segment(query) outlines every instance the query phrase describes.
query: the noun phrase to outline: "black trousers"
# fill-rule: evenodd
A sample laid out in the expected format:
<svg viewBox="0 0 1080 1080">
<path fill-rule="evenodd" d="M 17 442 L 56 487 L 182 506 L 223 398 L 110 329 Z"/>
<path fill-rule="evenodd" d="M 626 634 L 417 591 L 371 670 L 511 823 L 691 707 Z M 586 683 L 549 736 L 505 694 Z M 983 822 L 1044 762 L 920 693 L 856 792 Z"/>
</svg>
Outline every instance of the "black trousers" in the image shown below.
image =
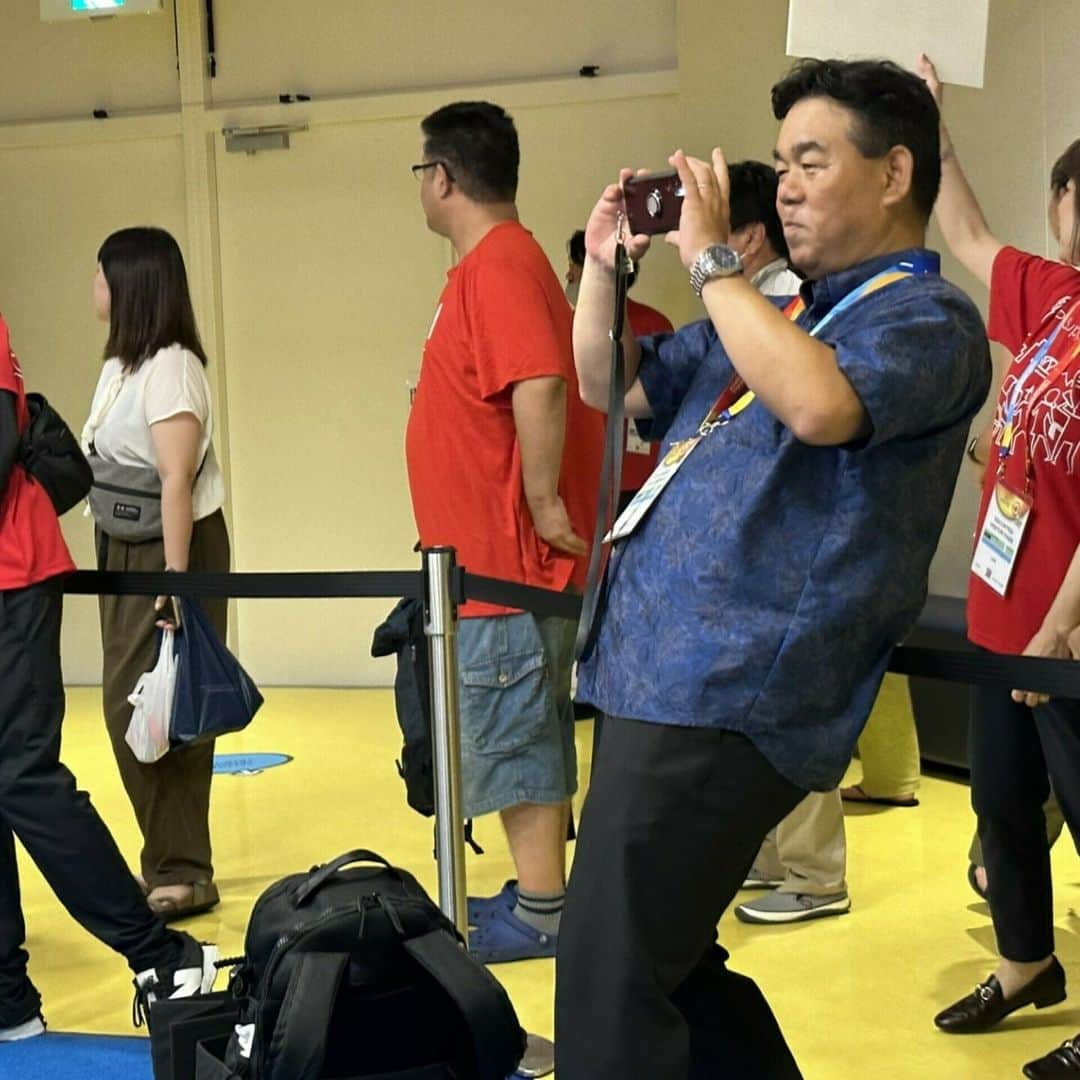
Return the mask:
<svg viewBox="0 0 1080 1080">
<path fill-rule="evenodd" d="M 123 955 L 135 972 L 176 961 L 182 952 L 183 939 L 163 926 L 151 912 L 109 832 L 84 792 L 77 790 L 74 777 L 59 761 L 65 700 L 60 663 L 62 582 L 57 579 L 20 590 L 0 591 L 0 1027 L 13 1026 L 37 1014 L 41 999 L 27 975 L 26 931 L 22 913 L 14 840 L 17 836 L 65 908 L 86 930 Z"/>
<path fill-rule="evenodd" d="M 807 793 L 781 777 L 745 737 L 720 730 L 676 727 L 608 717 L 583 813 L 561 926 L 556 974 L 556 1069 L 559 1080 L 593 1080 L 616 1075 L 622 1080 L 735 1080 L 798 1080 L 800 1073 L 766 1000 L 753 981 L 726 968 L 727 953 L 716 944 L 716 923 L 738 891 L 765 836 Z"/>
<path fill-rule="evenodd" d="M 1051 868 L 1043 806 L 1049 794 L 1051 781 L 1066 822 L 1074 836 L 1080 836 L 1080 701 L 1057 699 L 1033 708 L 1013 702 L 1007 690 L 976 686 L 971 689 L 970 742 L 972 798 L 989 884 L 989 901 L 999 952 L 1004 958 L 1018 962 L 1037 962 L 1054 952 Z"/>
</svg>

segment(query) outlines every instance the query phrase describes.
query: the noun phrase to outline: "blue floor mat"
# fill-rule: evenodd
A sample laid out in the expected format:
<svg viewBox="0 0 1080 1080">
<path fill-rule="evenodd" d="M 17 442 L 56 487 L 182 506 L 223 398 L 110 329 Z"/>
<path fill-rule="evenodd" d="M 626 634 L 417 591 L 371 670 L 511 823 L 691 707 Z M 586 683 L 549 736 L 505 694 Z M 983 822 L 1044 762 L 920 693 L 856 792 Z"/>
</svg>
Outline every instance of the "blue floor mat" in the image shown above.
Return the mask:
<svg viewBox="0 0 1080 1080">
<path fill-rule="evenodd" d="M 0 1044 L 0 1080 L 119 1080 L 151 1080 L 152 1072 L 149 1040 L 145 1038 L 54 1033 L 49 1031 L 43 1036 L 12 1043 Z"/>
</svg>

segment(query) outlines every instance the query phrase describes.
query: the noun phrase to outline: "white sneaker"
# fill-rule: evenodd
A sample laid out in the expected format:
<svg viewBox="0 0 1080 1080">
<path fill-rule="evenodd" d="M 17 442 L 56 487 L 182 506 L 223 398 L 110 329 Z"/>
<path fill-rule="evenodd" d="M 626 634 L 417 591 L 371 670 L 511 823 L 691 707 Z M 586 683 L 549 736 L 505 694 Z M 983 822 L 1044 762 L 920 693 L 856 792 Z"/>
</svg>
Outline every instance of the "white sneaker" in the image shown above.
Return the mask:
<svg viewBox="0 0 1080 1080">
<path fill-rule="evenodd" d="M 176 965 L 147 969 L 135 975 L 135 997 L 133 1020 L 136 1027 L 141 1026 L 141 1022 L 148 1019 L 150 1006 L 158 1000 L 177 999 L 197 996 L 211 992 L 217 977 L 216 963 L 219 958 L 219 949 L 214 945 L 198 943 L 188 935 L 183 935 L 186 939 L 183 953 Z"/>
<path fill-rule="evenodd" d="M 20 1024 L 6 1028 L 0 1028 L 0 1043 L 20 1041 L 45 1034 L 44 1020 L 38 1015 Z"/>
</svg>

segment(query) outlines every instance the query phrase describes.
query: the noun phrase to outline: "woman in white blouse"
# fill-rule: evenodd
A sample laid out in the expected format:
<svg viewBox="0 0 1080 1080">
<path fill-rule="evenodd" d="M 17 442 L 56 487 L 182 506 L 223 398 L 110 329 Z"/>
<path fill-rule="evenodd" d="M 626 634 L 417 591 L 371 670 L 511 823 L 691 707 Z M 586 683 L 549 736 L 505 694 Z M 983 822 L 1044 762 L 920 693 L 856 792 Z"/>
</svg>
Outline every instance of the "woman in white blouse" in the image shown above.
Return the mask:
<svg viewBox="0 0 1080 1080">
<path fill-rule="evenodd" d="M 134 542 L 108 535 L 109 522 L 97 521 L 98 565 L 110 571 L 228 571 L 231 552 L 223 514 L 224 483 L 213 449 L 213 411 L 205 367 L 207 361 L 196 326 L 182 254 L 172 236 L 157 228 L 131 228 L 112 234 L 100 249 L 94 292 L 96 315 L 110 324 L 105 360 L 83 436 L 84 450 L 104 461 L 153 470 L 160 479 L 162 535 Z M 150 907 L 167 922 L 207 910 L 219 901 L 211 860 L 209 807 L 213 743 L 172 750 L 154 764 L 139 763 L 124 740 L 133 709 L 127 699 L 140 675 L 156 664 L 158 645 L 156 629 L 165 597 L 105 596 L 99 598 L 103 649 L 103 699 L 106 722 L 120 772 L 142 833 L 141 874 Z M 227 601 L 212 599 L 203 603 L 220 637 L 226 634 Z"/>
</svg>

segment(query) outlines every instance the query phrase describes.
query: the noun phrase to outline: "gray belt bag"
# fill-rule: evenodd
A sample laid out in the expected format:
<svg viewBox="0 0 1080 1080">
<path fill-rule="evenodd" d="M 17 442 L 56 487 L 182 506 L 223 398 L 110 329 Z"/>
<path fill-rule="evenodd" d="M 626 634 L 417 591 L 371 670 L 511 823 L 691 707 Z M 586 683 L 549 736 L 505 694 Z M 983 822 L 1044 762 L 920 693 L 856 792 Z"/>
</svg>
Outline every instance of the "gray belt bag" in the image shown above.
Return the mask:
<svg viewBox="0 0 1080 1080">
<path fill-rule="evenodd" d="M 93 482 L 88 498 L 91 513 L 96 523 L 104 533 L 115 539 L 136 543 L 162 538 L 161 483 L 156 468 L 125 465 L 107 461 L 92 453 L 89 460 L 93 473 Z"/>
<path fill-rule="evenodd" d="M 160 477 L 156 468 L 145 466 L 130 466 L 107 461 L 92 452 L 88 457 L 93 473 L 93 482 L 88 498 L 91 514 L 98 527 L 110 537 L 131 543 L 163 539 Z M 205 456 L 195 479 L 197 483 L 206 461 Z"/>
</svg>

